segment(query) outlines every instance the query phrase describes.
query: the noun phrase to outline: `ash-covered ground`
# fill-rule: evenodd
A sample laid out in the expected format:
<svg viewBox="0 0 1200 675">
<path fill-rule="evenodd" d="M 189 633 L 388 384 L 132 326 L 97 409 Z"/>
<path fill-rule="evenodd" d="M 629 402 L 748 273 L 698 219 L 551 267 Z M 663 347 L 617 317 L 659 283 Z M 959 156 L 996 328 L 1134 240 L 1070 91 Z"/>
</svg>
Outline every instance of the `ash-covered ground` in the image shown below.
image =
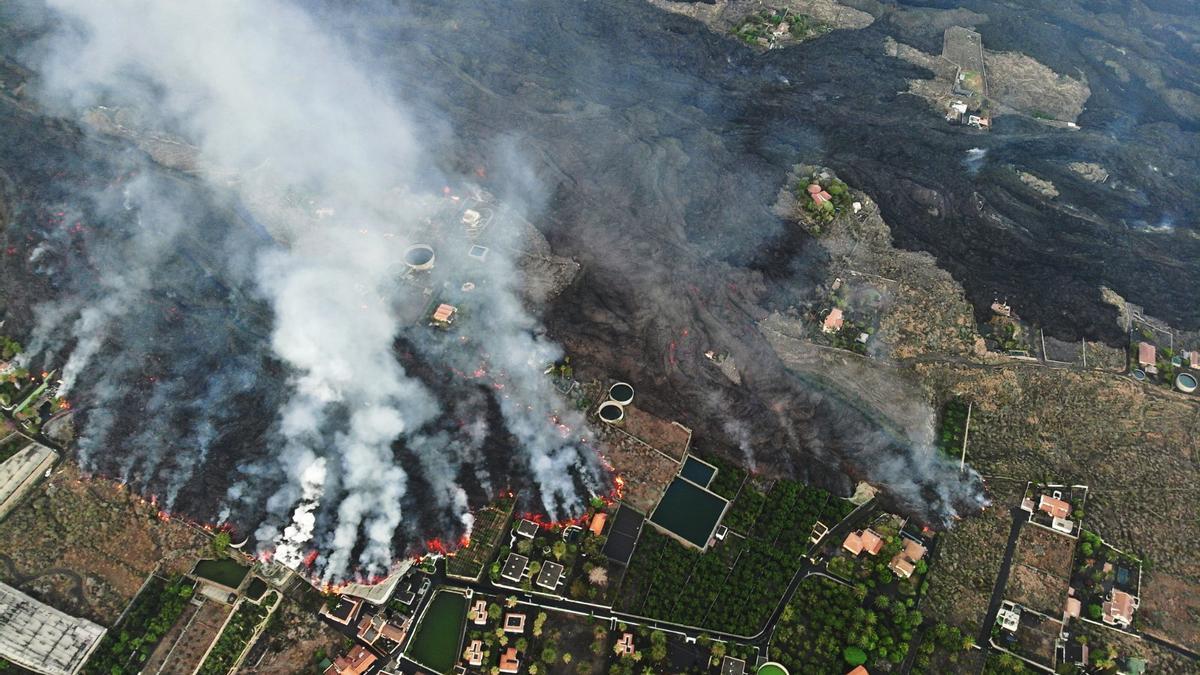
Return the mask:
<svg viewBox="0 0 1200 675">
<path fill-rule="evenodd" d="M 903 91 L 922 71 L 884 53 L 887 36 L 935 53 L 940 48 L 942 7 L 852 2 L 877 17 L 872 26 L 761 54 L 688 19 L 643 4 L 612 1 L 580 3 L 370 3 L 350 13 L 342 3 L 303 2 L 307 28 L 337 43 L 371 90 L 400 101 L 425 163 L 402 173 L 413 192 L 436 189 L 445 178 L 466 177 L 520 205 L 560 256 L 576 258 L 583 270 L 568 290 L 512 327 L 511 336 L 560 343 L 587 372 L 637 382 L 641 405 L 694 426 L 701 442 L 769 473 L 797 475 L 845 493 L 861 477 L 886 486 L 897 506 L 935 524 L 978 507 L 979 483 L 936 460 L 930 447 L 898 430 L 915 426 L 790 375 L 755 326 L 767 311 L 804 299 L 823 262 L 802 233 L 786 230 L 770 208 L 790 166 L 799 161 L 822 162 L 878 200 L 900 246 L 928 250 L 961 281 L 980 312 L 999 294 L 1054 335 L 1123 341 L 1113 310 L 1099 299 L 1102 284 L 1182 327 L 1200 324 L 1196 254 L 1196 111 L 1187 105 L 1196 90 L 1195 9 L 1169 3 L 1114 3 L 1108 10 L 1129 20 L 1157 16 L 1155 27 L 1116 32 L 1112 18 L 1080 3 L 1031 3 L 1020 12 L 998 3 L 968 1 L 989 49 L 1024 51 L 1060 72 L 1082 73 L 1093 91 L 1076 132 L 1003 117 L 990 135 L 962 133 Z M 62 365 L 84 342 L 85 308 L 100 305 L 110 319 L 74 395 L 86 464 L 132 481 L 206 521 L 226 514 L 243 532 L 275 517 L 274 537 L 305 504 L 305 476 L 271 464 L 289 448 L 284 420 L 308 361 L 279 349 L 280 287 L 262 283 L 262 256 L 275 248 L 253 207 L 215 168 L 185 174 L 149 160 L 126 140 L 88 133 L 70 111 L 42 104 L 43 70 L 63 56 L 47 44 L 61 13 L 105 24 L 80 3 L 59 0 L 51 13 L 28 1 L 0 8 L 4 90 L 0 90 L 0 215 L 4 220 L 4 329 L 32 340 L 49 306 L 63 314 L 41 351 L 50 365 Z M 529 438 L 507 424 L 512 406 L 491 382 L 467 383 L 453 373 L 488 349 L 449 353 L 393 326 L 391 350 L 406 376 L 429 392 L 438 412 L 420 419 L 420 439 L 455 438 L 473 448 L 450 468 L 470 505 L 512 486 L 538 507 L 546 495 L 518 453 Z M 407 488 L 393 496 L 403 516 L 390 535 L 397 552 L 462 530 L 460 496 L 447 494 L 424 446 L 397 430 L 374 458 L 401 468 Z M 389 146 L 393 130 L 369 109 L 335 115 L 352 126 L 321 126 L 337 101 L 319 101 L 323 72 L 265 71 L 260 96 L 271 98 L 280 77 L 318 100 L 296 100 L 281 119 L 320 136 L 297 161 L 322 181 L 341 158 L 339 135 L 354 147 Z M 150 185 L 145 204 L 170 204 L 171 232 L 154 236 L 125 205 L 129 185 Z M 317 451 L 349 433 L 346 410 L 338 409 L 301 443 Z M 1012 164 L 1055 181 L 1061 196 L 1050 205 L 1012 178 Z M 346 500 L 326 499 L 305 514 L 334 541 Z M 1120 178 L 1119 189 L 1087 182 L 1066 167 L 1076 161 L 1099 162 Z M 384 539 L 368 532 L 393 522 L 365 516 L 349 533 L 356 553 Z M 743 375 L 736 386 L 703 359 L 705 350 L 732 353 Z M 187 137 L 189 115 L 207 104 L 202 95 L 157 120 Z M 1121 77 L 1108 51 L 1134 47 L 1147 75 Z M 353 316 L 332 312 L 301 324 L 315 331 Z M 252 90 L 230 115 L 259 115 Z M 87 103 L 96 104 L 124 93 L 91 86 Z M 245 164 L 279 163 L 249 143 Z M 286 23 L 268 36 L 290 45 Z M 986 151 L 973 167 L 963 162 L 973 148 Z M 143 275 L 124 275 L 150 257 Z M 384 397 L 382 408 L 406 406 L 398 399 Z M 588 493 L 587 470 L 574 488 Z"/>
</svg>

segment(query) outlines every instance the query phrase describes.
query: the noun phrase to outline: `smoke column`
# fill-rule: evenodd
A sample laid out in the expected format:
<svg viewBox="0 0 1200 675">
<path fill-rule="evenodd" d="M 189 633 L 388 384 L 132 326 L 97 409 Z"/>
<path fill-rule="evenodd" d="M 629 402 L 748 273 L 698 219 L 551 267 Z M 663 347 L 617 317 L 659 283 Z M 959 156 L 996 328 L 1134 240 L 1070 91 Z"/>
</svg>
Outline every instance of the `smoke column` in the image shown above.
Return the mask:
<svg viewBox="0 0 1200 675">
<path fill-rule="evenodd" d="M 473 296 L 463 301 L 480 331 L 466 347 L 403 327 L 396 313 L 396 269 L 406 247 L 424 232 L 440 205 L 414 186 L 443 182 L 417 138 L 423 133 L 388 89 L 298 7 L 272 0 L 181 4 L 142 0 L 50 0 L 63 25 L 44 46 L 45 103 L 74 118 L 97 105 L 134 109 L 142 126 L 178 134 L 198 149 L 197 165 L 215 193 L 228 194 L 285 247 L 267 246 L 254 255 L 247 274 L 253 289 L 271 308 L 270 350 L 286 370 L 287 386 L 266 454 L 240 464 L 241 478 L 228 489 L 226 514 L 266 511 L 255 533 L 260 546 L 293 567 L 315 550 L 323 579 L 384 571 L 397 554 L 395 539 L 455 524 L 470 528 L 466 491 L 456 483 L 459 471 L 469 462 L 485 488 L 493 483 L 477 463 L 481 439 L 489 433 L 481 418 L 454 432 L 442 428 L 443 405 L 429 388 L 404 370 L 393 350 L 406 331 L 421 353 L 448 366 L 489 358 L 506 433 L 516 440 L 516 457 L 534 478 L 545 509 L 553 516 L 567 515 L 604 482 L 596 459 L 582 442 L 583 419 L 565 412 L 540 370 L 560 354 L 522 304 L 514 251 L 497 246 Z M 69 325 L 73 343 L 63 372 L 65 390 L 86 379 L 97 383 L 82 447 L 104 443 L 121 397 L 121 371 L 95 368 L 98 353 L 117 344 L 110 327 L 124 321 L 126 309 L 155 288 L 155 262 L 174 257 L 173 243 L 185 224 L 169 188 L 146 191 L 130 206 L 140 222 L 125 253 L 128 264 L 103 268 L 104 287 Z M 232 399 L 249 389 L 233 368 L 223 368 L 197 401 L 171 407 L 181 388 L 175 383 L 156 383 L 147 406 L 152 413 L 120 462 L 124 474 L 150 477 L 165 472 L 164 450 L 147 447 L 182 415 L 186 462 L 172 462 L 166 502 L 174 504 L 189 472 L 202 467 Z M 421 515 L 404 513 L 414 469 L 431 491 L 439 513 Z M 58 307 L 42 311 L 47 329 L 65 326 L 70 310 Z M 396 458 L 397 443 L 418 459 L 407 471 Z M 204 240 L 211 233 L 191 230 L 186 234 Z M 438 265 L 453 270 L 453 255 Z"/>
</svg>

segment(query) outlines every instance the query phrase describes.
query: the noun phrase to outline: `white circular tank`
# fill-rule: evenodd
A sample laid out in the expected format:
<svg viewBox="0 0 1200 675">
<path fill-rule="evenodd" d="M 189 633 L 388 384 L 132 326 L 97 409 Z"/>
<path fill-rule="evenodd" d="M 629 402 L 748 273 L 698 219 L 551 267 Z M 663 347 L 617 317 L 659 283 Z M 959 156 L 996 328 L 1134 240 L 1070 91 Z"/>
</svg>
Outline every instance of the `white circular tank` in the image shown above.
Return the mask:
<svg viewBox="0 0 1200 675">
<path fill-rule="evenodd" d="M 607 423 L 614 424 L 620 422 L 624 416 L 624 411 L 623 406 L 611 400 L 602 403 L 598 409 L 597 413 L 601 420 Z"/>
<path fill-rule="evenodd" d="M 432 247 L 425 244 L 416 244 L 408 248 L 404 254 L 404 263 L 411 269 L 415 271 L 426 271 L 432 269 L 434 266 L 436 256 Z"/>
<path fill-rule="evenodd" d="M 632 386 L 624 382 L 616 382 L 610 388 L 608 392 L 610 400 L 622 406 L 628 405 L 633 401 L 635 392 Z"/>
</svg>

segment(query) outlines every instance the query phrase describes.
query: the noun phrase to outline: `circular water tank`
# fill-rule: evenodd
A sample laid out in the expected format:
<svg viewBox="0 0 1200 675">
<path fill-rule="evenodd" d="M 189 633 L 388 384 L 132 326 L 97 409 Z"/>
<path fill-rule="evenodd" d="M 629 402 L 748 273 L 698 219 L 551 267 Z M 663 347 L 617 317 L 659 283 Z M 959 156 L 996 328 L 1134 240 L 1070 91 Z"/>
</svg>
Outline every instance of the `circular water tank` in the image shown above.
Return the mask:
<svg viewBox="0 0 1200 675">
<path fill-rule="evenodd" d="M 615 402 L 611 401 L 607 401 L 600 405 L 598 412 L 600 419 L 608 423 L 615 423 L 621 421 L 624 416 L 624 411 L 622 406 Z"/>
<path fill-rule="evenodd" d="M 634 390 L 632 386 L 623 382 L 617 382 L 611 386 L 608 393 L 611 400 L 616 403 L 622 406 L 630 404 L 634 397 Z"/>
<path fill-rule="evenodd" d="M 1146 379 L 1146 375 L 1144 371 L 1139 369 L 1134 369 L 1132 373 L 1133 378 L 1138 381 L 1143 381 Z"/>
<path fill-rule="evenodd" d="M 1181 373 L 1176 377 L 1175 386 L 1181 391 L 1185 393 L 1194 393 L 1197 389 L 1198 384 L 1196 376 L 1186 373 Z"/>
<path fill-rule="evenodd" d="M 416 244 L 408 248 L 404 255 L 404 262 L 411 269 L 417 271 L 424 271 L 434 268 L 435 254 L 433 248 L 425 244 Z"/>
</svg>

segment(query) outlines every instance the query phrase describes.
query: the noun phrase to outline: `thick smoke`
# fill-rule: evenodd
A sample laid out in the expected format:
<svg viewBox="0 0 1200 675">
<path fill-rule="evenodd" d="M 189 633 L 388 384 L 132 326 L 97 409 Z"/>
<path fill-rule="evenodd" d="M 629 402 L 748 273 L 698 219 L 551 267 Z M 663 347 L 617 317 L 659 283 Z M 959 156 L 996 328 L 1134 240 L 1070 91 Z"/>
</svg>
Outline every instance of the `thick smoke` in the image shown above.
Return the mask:
<svg viewBox="0 0 1200 675">
<path fill-rule="evenodd" d="M 562 516 L 578 508 L 585 490 L 603 489 L 597 460 L 583 442 L 582 416 L 566 412 L 541 370 L 561 355 L 522 302 L 517 259 L 523 222 L 518 213 L 497 214 L 488 265 L 472 273 L 474 291 L 460 293 L 463 335 L 434 335 L 399 314 L 414 285 L 399 282 L 405 248 L 426 238 L 447 197 L 433 197 L 420 186 L 459 182 L 439 175 L 408 109 L 344 47 L 295 6 L 271 0 L 185 4 L 140 0 L 50 0 L 65 24 L 45 46 L 46 101 L 73 117 L 97 105 L 134 109 L 143 127 L 177 133 L 196 146 L 204 179 L 286 247 L 267 245 L 254 255 L 247 283 L 270 304 L 273 316 L 269 340 L 274 357 L 287 369 L 287 387 L 266 455 L 240 465 L 242 478 L 228 488 L 226 514 L 266 512 L 255 538 L 288 565 L 297 565 L 315 550 L 325 579 L 342 578 L 353 570 L 381 573 L 397 554 L 394 542 L 470 524 L 467 495 L 458 478 L 464 465 L 471 464 L 476 485 L 497 489 L 480 460 L 481 447 L 491 431 L 481 415 L 450 426 L 438 395 L 396 360 L 397 340 L 407 340 L 440 371 L 483 372 L 462 384 L 456 400 L 475 400 L 481 383 L 488 383 L 516 448 L 515 473 L 530 473 L 549 515 Z M 175 242 L 186 223 L 169 189 L 135 193 L 123 207 L 135 211 L 138 224 L 122 252 L 122 262 L 98 270 L 103 286 L 76 315 L 59 305 L 44 311 L 46 333 L 67 327 L 72 342 L 63 375 L 63 390 L 90 379 L 89 423 L 80 436 L 84 453 L 108 440 L 134 355 L 124 354 L 98 368 L 97 355 L 122 346 L 112 327 L 137 319 L 126 314 L 156 288 L 158 264 L 176 255 Z M 143 409 L 148 413 L 118 464 L 124 477 L 155 485 L 151 477 L 167 472 L 166 503 L 174 505 L 187 476 L 203 468 L 211 445 L 230 416 L 231 401 L 252 387 L 243 374 L 255 367 L 221 364 L 199 397 L 181 381 L 156 382 Z M 404 513 L 415 471 L 436 505 L 435 513 Z M 461 253 L 438 251 L 437 281 L 474 262 Z M 171 461 L 153 442 L 183 428 L 182 458 Z M 203 241 L 221 234 L 203 229 L 186 233 Z M 398 461 L 397 444 L 416 462 Z M 450 413 L 462 418 L 470 414 L 453 405 Z"/>
</svg>

